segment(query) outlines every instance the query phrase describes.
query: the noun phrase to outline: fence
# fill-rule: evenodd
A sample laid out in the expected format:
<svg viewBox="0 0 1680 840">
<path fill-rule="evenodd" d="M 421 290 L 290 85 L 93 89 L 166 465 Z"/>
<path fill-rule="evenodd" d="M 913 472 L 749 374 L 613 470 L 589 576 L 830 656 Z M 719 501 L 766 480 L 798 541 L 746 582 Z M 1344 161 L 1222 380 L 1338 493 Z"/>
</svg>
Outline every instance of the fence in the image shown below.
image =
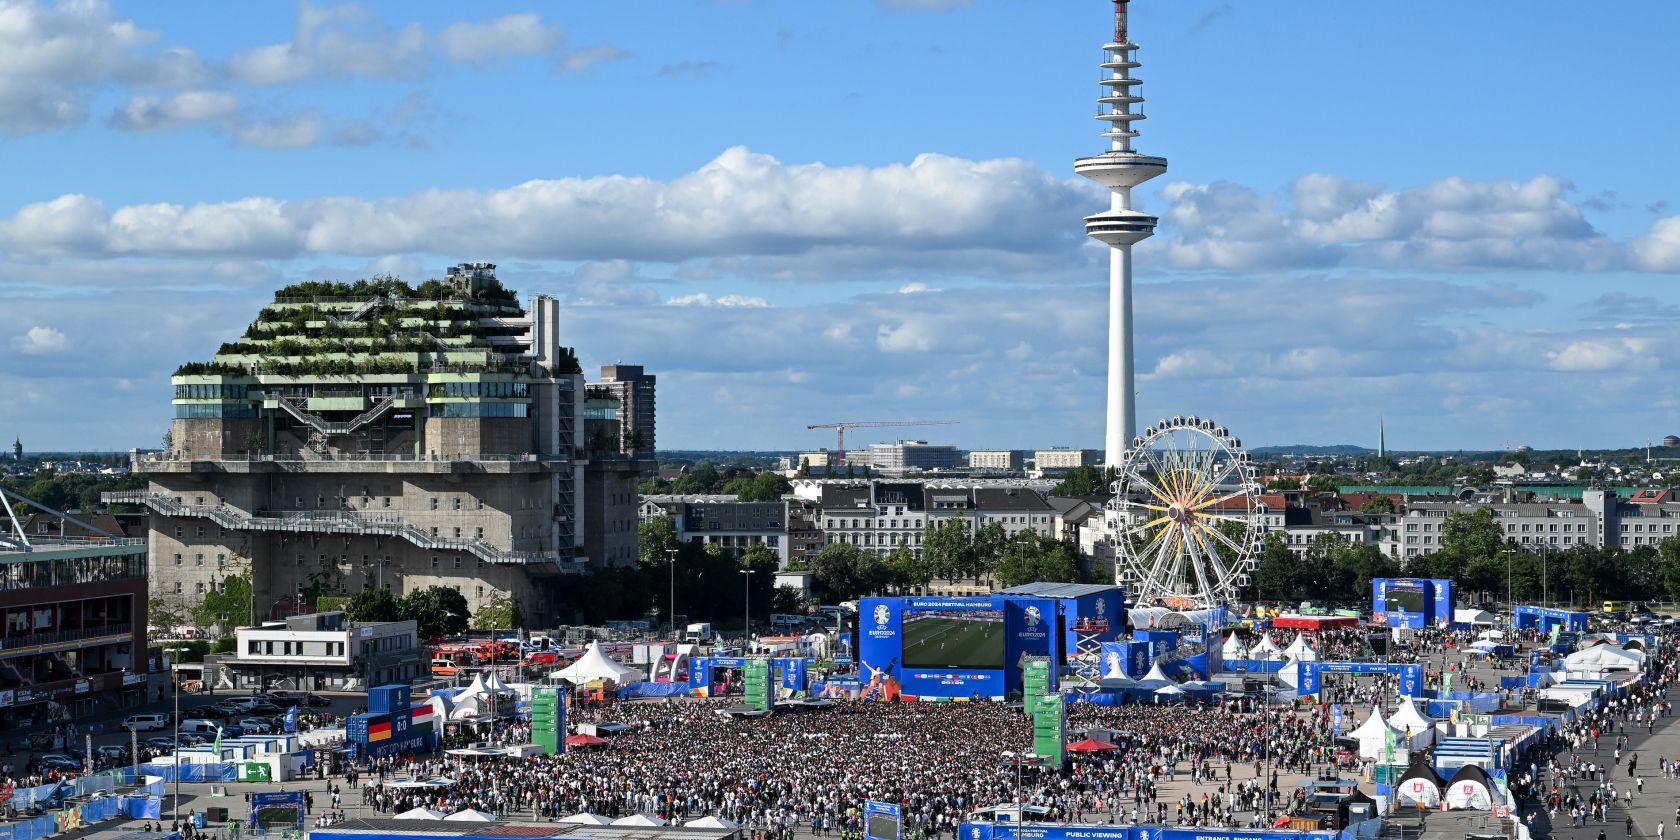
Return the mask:
<svg viewBox="0 0 1680 840">
<path fill-rule="evenodd" d="M 100 821 L 111 819 L 119 815 L 118 798 L 107 797 L 76 806 L 64 808 L 58 811 L 0 826 L 0 840 L 38 840 L 58 833 L 76 830 Z"/>
</svg>

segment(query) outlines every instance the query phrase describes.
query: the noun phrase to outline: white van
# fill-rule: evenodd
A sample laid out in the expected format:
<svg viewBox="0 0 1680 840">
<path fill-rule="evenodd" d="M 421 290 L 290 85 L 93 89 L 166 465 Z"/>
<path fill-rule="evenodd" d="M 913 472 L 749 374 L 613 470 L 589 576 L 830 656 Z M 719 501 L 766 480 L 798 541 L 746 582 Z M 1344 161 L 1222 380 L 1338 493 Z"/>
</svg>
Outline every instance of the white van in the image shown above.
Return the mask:
<svg viewBox="0 0 1680 840">
<path fill-rule="evenodd" d="M 219 722 L 206 719 L 187 719 L 182 721 L 178 731 L 186 733 L 193 733 L 205 735 L 213 735 L 223 726 Z"/>
<path fill-rule="evenodd" d="M 169 721 L 169 716 L 165 714 L 138 714 L 130 716 L 123 721 L 122 726 L 126 729 L 134 731 L 155 731 L 167 728 Z"/>
</svg>

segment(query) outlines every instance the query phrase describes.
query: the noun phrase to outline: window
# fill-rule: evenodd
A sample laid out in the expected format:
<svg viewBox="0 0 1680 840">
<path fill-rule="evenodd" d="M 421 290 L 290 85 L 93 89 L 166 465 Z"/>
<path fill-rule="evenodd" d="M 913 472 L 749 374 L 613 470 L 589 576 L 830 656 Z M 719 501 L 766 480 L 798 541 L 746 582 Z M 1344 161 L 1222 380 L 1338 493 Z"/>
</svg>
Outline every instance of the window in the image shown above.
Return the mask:
<svg viewBox="0 0 1680 840">
<path fill-rule="evenodd" d="M 200 581 L 195 584 L 195 590 L 197 594 L 205 594 L 205 586 L 204 582 Z"/>
<path fill-rule="evenodd" d="M 201 525 L 195 528 L 195 535 L 197 538 L 202 539 L 205 537 L 205 527 Z"/>
<path fill-rule="evenodd" d="M 462 568 L 462 563 L 461 558 L 457 557 L 453 559 L 453 567 L 458 570 Z"/>
<path fill-rule="evenodd" d="M 183 555 L 178 553 L 174 555 L 174 564 L 178 567 L 183 565 Z"/>
<path fill-rule="evenodd" d="M 435 570 L 439 569 L 440 565 L 439 557 L 433 556 L 431 559 L 431 568 Z"/>
<path fill-rule="evenodd" d="M 217 553 L 217 566 L 218 570 L 222 569 L 225 565 L 225 561 L 226 557 L 224 553 Z"/>
<path fill-rule="evenodd" d="M 484 531 L 483 527 L 475 527 L 475 539 L 479 540 L 483 540 L 484 536 Z"/>
<path fill-rule="evenodd" d="M 459 540 L 461 536 L 461 528 L 457 526 L 453 528 L 453 539 Z"/>
<path fill-rule="evenodd" d="M 181 526 L 174 526 L 174 535 L 176 539 L 180 539 L 184 538 L 184 528 Z M 1624 528 L 1625 531 L 1625 525 Z"/>
<path fill-rule="evenodd" d="M 303 496 L 295 497 L 295 507 L 298 509 L 303 509 L 305 506 L 305 500 Z"/>
<path fill-rule="evenodd" d="M 183 590 L 182 582 L 176 581 L 174 584 L 174 594 L 182 594 Z"/>
<path fill-rule="evenodd" d="M 204 557 L 203 553 L 195 553 L 195 562 L 196 566 L 200 567 L 204 566 Z"/>
<path fill-rule="evenodd" d="M 476 597 L 481 598 L 484 596 L 484 587 L 481 585 L 476 587 Z"/>
<path fill-rule="evenodd" d="M 484 510 L 486 506 L 485 502 L 482 498 L 476 499 L 476 510 Z"/>
<path fill-rule="evenodd" d="M 431 510 L 435 511 L 439 509 L 439 499 L 434 497 L 429 500 Z"/>
</svg>

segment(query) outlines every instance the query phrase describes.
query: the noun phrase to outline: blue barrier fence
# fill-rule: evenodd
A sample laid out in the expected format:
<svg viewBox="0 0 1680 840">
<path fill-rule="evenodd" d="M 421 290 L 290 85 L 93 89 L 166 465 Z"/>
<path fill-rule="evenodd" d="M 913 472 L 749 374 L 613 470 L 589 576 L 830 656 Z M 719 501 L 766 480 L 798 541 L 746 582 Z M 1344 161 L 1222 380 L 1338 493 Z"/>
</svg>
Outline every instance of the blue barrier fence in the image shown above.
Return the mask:
<svg viewBox="0 0 1680 840">
<path fill-rule="evenodd" d="M 216 763 L 194 764 L 183 763 L 178 765 L 172 764 L 151 764 L 143 765 L 138 769 L 146 775 L 160 777 L 163 782 L 174 782 L 178 773 L 182 783 L 231 782 L 237 779 L 237 765 L 232 763 Z"/>
<path fill-rule="evenodd" d="M 39 840 L 53 834 L 75 830 L 94 823 L 113 818 L 119 815 L 117 798 L 107 797 L 80 805 L 0 826 L 0 840 Z"/>
<path fill-rule="evenodd" d="M 619 698 L 650 697 L 665 697 L 688 696 L 690 684 L 684 680 L 674 682 L 648 682 L 630 683 L 620 688 L 618 694 Z"/>
</svg>

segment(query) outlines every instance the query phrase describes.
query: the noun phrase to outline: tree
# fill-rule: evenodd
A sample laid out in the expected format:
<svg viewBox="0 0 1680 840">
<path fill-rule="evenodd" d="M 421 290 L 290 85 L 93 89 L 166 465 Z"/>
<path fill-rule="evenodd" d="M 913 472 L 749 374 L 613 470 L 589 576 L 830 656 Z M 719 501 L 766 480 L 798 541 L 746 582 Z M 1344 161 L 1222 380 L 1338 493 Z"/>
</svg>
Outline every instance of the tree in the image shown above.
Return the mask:
<svg viewBox="0 0 1680 840">
<path fill-rule="evenodd" d="M 1394 504 L 1391 497 L 1384 495 L 1375 495 L 1368 499 L 1360 505 L 1359 512 L 1367 514 L 1391 514 L 1395 512 Z"/>
<path fill-rule="evenodd" d="M 517 603 L 506 594 L 498 593 L 482 606 L 472 615 L 471 623 L 472 629 L 487 630 L 515 629 L 524 627 L 524 618 Z"/>
<path fill-rule="evenodd" d="M 818 588 L 834 601 L 848 600 L 879 591 L 890 582 L 886 563 L 875 555 L 850 544 L 835 543 L 824 546 L 812 561 L 813 576 Z"/>
<path fill-rule="evenodd" d="M 153 599 L 147 598 L 147 617 L 150 625 L 166 628 L 171 628 L 186 623 L 186 618 L 180 611 L 163 605 Z"/>
<path fill-rule="evenodd" d="M 1010 587 L 1034 581 L 1071 583 L 1080 581 L 1077 548 L 1066 543 L 1047 539 L 1030 530 L 1023 530 L 1009 540 L 993 572 L 1001 586 Z"/>
<path fill-rule="evenodd" d="M 398 621 L 404 619 L 401 602 L 388 590 L 383 588 L 367 587 L 351 597 L 345 608 L 346 618 L 356 622 L 379 622 Z"/>
<path fill-rule="evenodd" d="M 1658 576 L 1669 601 L 1680 601 L 1680 537 L 1666 537 L 1658 544 Z"/>
<path fill-rule="evenodd" d="M 784 494 L 791 491 L 791 484 L 777 473 L 766 471 L 750 477 L 742 476 L 732 480 L 725 486 L 724 492 L 737 495 L 741 502 L 779 502 Z"/>
<path fill-rule="evenodd" d="M 900 592 L 925 585 L 929 581 L 926 565 L 908 546 L 900 545 L 891 552 L 885 560 L 891 585 Z"/>
<path fill-rule="evenodd" d="M 470 615 L 466 600 L 462 594 L 454 588 L 434 585 L 408 594 L 401 601 L 403 618 L 416 621 L 418 634 L 421 639 L 458 635 L 468 628 Z"/>
<path fill-rule="evenodd" d="M 930 578 L 953 580 L 961 578 L 973 564 L 974 545 L 962 519 L 954 517 L 941 521 L 938 525 L 929 525 L 924 536 L 923 547 L 924 562 Z"/>
<path fill-rule="evenodd" d="M 1273 532 L 1267 534 L 1263 541 L 1258 564 L 1253 573 L 1253 584 L 1257 598 L 1264 601 L 1288 601 L 1297 597 L 1297 581 L 1298 559 L 1284 542 L 1281 534 Z"/>
<path fill-rule="evenodd" d="M 1061 480 L 1050 492 L 1051 496 L 1070 497 L 1108 495 L 1112 493 L 1111 485 L 1115 478 L 1113 471 L 1096 466 L 1082 466 L 1070 470 L 1064 474 Z"/>
<path fill-rule="evenodd" d="M 1309 477 L 1307 481 L 1307 489 L 1324 493 L 1331 493 L 1336 492 L 1341 482 L 1338 476 L 1320 473 Z"/>
<path fill-rule="evenodd" d="M 1290 477 L 1279 477 L 1268 482 L 1268 488 L 1275 491 L 1296 490 L 1301 489 L 1301 483 L 1299 479 Z"/>
<path fill-rule="evenodd" d="M 230 575 L 222 580 L 219 585 L 206 594 L 199 604 L 193 609 L 193 619 L 203 628 L 215 623 L 225 626 L 230 622 L 236 625 L 247 620 L 251 613 L 253 602 L 252 590 L 249 578 L 239 575 Z"/>
<path fill-rule="evenodd" d="M 748 587 L 750 591 L 750 606 L 753 615 L 766 618 L 773 609 L 775 594 L 778 588 L 775 579 L 779 566 L 779 557 L 762 543 L 753 543 L 743 553 L 739 561 L 740 569 L 748 572 Z"/>
</svg>

